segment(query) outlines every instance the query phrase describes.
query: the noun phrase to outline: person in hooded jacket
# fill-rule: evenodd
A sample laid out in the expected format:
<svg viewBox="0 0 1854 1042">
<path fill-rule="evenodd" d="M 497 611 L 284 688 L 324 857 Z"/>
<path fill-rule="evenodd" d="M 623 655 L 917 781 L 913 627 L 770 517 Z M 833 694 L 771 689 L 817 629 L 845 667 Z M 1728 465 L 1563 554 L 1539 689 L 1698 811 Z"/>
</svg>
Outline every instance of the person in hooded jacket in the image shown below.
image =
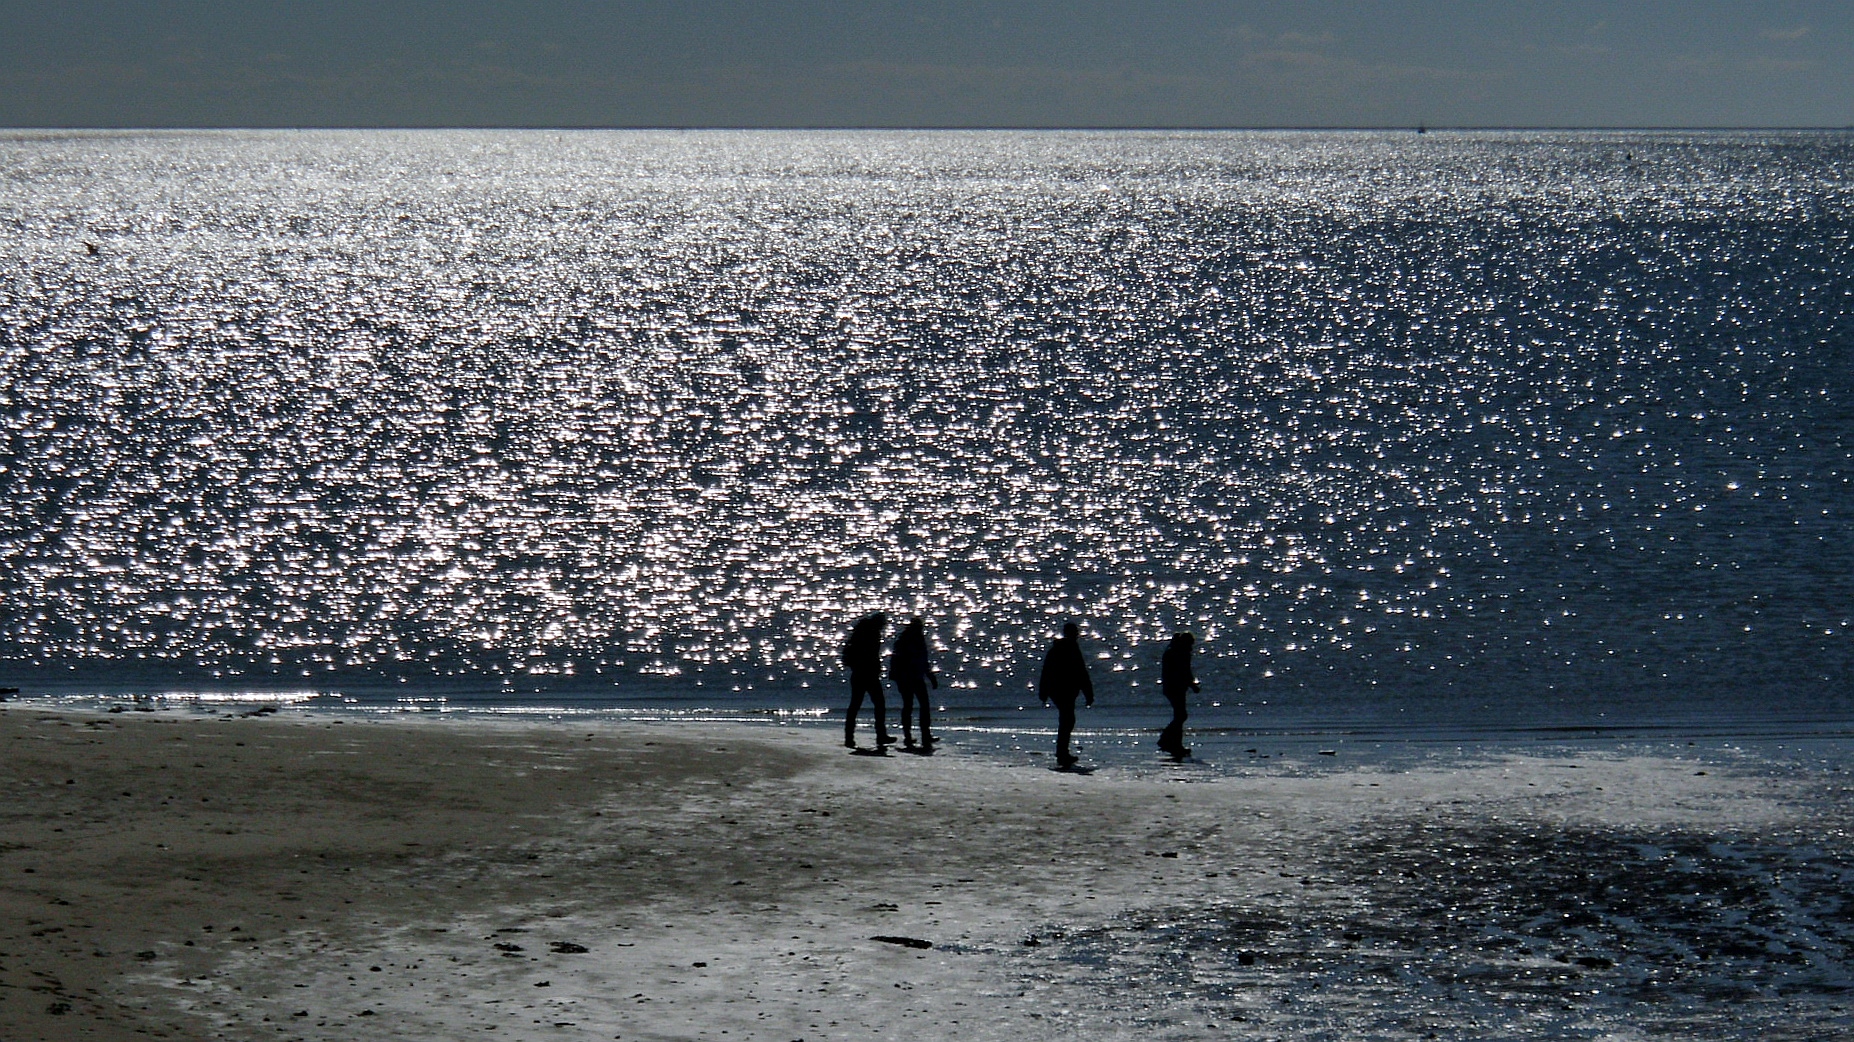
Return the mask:
<svg viewBox="0 0 1854 1042">
<path fill-rule="evenodd" d="M 1075 723 L 1075 703 L 1078 696 L 1085 696 L 1086 705 L 1092 707 L 1094 700 L 1093 686 L 1087 665 L 1079 645 L 1079 628 L 1074 622 L 1064 624 L 1062 637 L 1055 641 L 1045 657 L 1038 687 L 1040 701 L 1046 708 L 1053 703 L 1058 710 L 1057 763 L 1060 768 L 1072 768 L 1078 760 L 1070 751 L 1071 736 Z"/>
<path fill-rule="evenodd" d="M 887 732 L 886 707 L 881 676 L 881 642 L 888 619 L 880 611 L 860 619 L 852 629 L 842 652 L 842 659 L 849 673 L 851 692 L 851 702 L 846 716 L 845 733 L 845 747 L 856 750 L 855 727 L 865 696 L 871 701 L 875 720 L 878 753 L 895 741 Z"/>
</svg>

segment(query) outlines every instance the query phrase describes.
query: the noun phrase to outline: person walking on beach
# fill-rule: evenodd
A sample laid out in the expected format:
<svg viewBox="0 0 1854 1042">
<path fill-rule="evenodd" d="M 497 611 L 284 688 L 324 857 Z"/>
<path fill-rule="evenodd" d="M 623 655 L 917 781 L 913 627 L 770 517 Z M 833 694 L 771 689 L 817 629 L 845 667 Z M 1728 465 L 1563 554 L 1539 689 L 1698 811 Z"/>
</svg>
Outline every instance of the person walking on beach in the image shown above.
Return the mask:
<svg viewBox="0 0 1854 1042">
<path fill-rule="evenodd" d="M 1174 635 L 1162 658 L 1161 683 L 1163 694 L 1170 704 L 1173 715 L 1171 722 L 1163 731 L 1157 743 L 1160 749 L 1171 755 L 1174 760 L 1182 761 L 1191 754 L 1183 742 L 1184 725 L 1187 718 L 1186 699 L 1187 691 L 1196 692 L 1202 690 L 1192 670 L 1191 661 L 1195 639 L 1191 633 L 1182 632 Z"/>
<path fill-rule="evenodd" d="M 1045 658 L 1039 683 L 1039 698 L 1046 708 L 1053 702 L 1058 710 L 1057 766 L 1064 769 L 1072 767 L 1078 760 L 1070 751 L 1070 741 L 1075 722 L 1075 703 L 1078 695 L 1084 695 L 1087 706 L 1092 707 L 1094 700 L 1093 686 L 1086 662 L 1079 646 L 1079 628 L 1074 622 L 1064 624 L 1062 637 L 1055 641 Z"/>
<path fill-rule="evenodd" d="M 902 701 L 903 746 L 907 749 L 916 749 L 911 718 L 915 703 L 919 704 L 920 750 L 931 753 L 933 740 L 930 729 L 931 707 L 927 691 L 930 685 L 937 690 L 937 678 L 930 664 L 923 620 L 916 615 L 899 635 L 893 645 L 890 662 L 890 675 L 897 685 Z"/>
<path fill-rule="evenodd" d="M 887 731 L 886 708 L 881 677 L 881 643 L 887 620 L 883 613 L 877 612 L 863 618 L 854 625 L 843 649 L 842 658 L 850 676 L 851 702 L 846 716 L 845 747 L 857 749 L 854 733 L 856 721 L 866 694 L 872 703 L 877 737 L 876 751 L 880 752 L 895 741 Z"/>
</svg>

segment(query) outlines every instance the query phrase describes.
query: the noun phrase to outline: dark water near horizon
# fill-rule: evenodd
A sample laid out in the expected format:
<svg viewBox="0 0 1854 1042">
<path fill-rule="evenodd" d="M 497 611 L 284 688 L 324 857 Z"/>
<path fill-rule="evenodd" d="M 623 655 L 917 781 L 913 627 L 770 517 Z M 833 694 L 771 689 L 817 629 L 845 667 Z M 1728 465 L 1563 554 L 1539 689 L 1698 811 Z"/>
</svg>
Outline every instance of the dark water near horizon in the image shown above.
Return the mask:
<svg viewBox="0 0 1854 1042">
<path fill-rule="evenodd" d="M 1199 634 L 1204 728 L 1494 732 L 1607 727 L 1844 731 L 1853 721 L 1854 152 L 1848 133 L 1306 133 L 490 132 L 18 132 L 0 139 L 0 682 L 37 696 L 296 691 L 347 705 L 639 708 L 807 719 L 843 701 L 835 651 L 851 620 L 872 609 L 928 617 L 951 721 L 1009 729 L 1056 628 L 1080 620 L 1111 729 L 1151 715 L 1159 654 L 1173 629 Z"/>
</svg>

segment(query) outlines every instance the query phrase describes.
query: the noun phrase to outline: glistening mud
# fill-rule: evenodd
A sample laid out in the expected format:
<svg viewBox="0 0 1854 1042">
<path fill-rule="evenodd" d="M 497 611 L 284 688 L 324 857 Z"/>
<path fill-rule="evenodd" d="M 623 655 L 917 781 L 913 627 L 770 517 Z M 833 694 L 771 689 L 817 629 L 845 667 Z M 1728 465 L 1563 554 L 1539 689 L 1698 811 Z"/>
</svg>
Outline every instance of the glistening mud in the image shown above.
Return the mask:
<svg viewBox="0 0 1854 1042">
<path fill-rule="evenodd" d="M 1100 995 L 1098 1015 L 1146 1028 L 1186 1030 L 1227 1022 L 1303 1038 L 1536 1037 L 1582 1039 L 1636 1031 L 1651 1036 L 1726 1038 L 1815 1038 L 1853 1026 L 1854 917 L 1849 832 L 1838 825 L 1777 835 L 1408 821 L 1392 823 L 1331 845 L 1308 875 L 1278 871 L 1279 888 L 1252 901 L 1136 911 L 1091 928 L 1039 940 L 1026 974 Z"/>
</svg>

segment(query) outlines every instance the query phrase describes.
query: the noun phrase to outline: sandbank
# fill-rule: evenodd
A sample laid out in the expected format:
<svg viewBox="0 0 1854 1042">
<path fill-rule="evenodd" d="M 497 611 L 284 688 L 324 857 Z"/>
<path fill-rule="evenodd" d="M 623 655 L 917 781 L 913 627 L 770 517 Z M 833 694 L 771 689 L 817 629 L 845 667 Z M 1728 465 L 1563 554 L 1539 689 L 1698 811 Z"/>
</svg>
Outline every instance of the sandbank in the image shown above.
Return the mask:
<svg viewBox="0 0 1854 1042">
<path fill-rule="evenodd" d="M 1497 1037 L 1516 1030 L 1563 1038 L 1632 1032 L 1645 1021 L 1704 1037 L 1822 1037 L 1854 1027 L 1843 1006 L 1851 918 L 1836 903 L 1848 884 L 1850 799 L 1839 773 L 1780 773 L 1671 755 L 1488 756 L 1414 770 L 1336 769 L 1308 776 L 1086 776 L 1004 765 L 947 749 L 935 757 L 846 755 L 828 731 L 697 724 L 507 723 L 479 720 L 68 714 L 1 707 L 0 1039 L 620 1039 Z"/>
</svg>

